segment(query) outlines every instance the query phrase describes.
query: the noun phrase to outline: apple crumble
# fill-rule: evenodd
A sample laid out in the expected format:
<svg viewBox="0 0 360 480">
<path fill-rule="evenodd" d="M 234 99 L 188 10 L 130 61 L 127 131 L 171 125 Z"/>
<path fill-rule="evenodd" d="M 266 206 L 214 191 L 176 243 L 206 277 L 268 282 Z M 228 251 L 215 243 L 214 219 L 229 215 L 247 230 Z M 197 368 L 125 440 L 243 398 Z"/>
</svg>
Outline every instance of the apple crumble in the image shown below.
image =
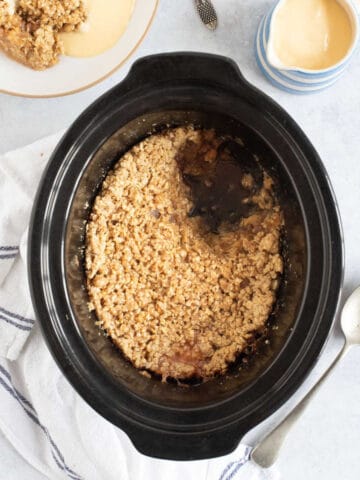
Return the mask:
<svg viewBox="0 0 360 480">
<path fill-rule="evenodd" d="M 63 49 L 59 33 L 77 30 L 86 18 L 85 8 L 82 0 L 0 0 L 0 48 L 6 54 L 17 61 L 36 70 L 43 70 L 56 64 Z"/>
<path fill-rule="evenodd" d="M 265 328 L 275 303 L 283 267 L 280 244 L 283 215 L 274 193 L 273 181 L 241 142 L 220 137 L 212 130 L 196 130 L 190 127 L 179 127 L 148 137 L 125 154 L 106 177 L 95 200 L 87 227 L 85 260 L 90 310 L 95 310 L 99 325 L 135 367 L 144 372 L 159 374 L 164 381 L 170 378 L 181 380 L 192 378 L 207 379 L 224 372 Z"/>
</svg>

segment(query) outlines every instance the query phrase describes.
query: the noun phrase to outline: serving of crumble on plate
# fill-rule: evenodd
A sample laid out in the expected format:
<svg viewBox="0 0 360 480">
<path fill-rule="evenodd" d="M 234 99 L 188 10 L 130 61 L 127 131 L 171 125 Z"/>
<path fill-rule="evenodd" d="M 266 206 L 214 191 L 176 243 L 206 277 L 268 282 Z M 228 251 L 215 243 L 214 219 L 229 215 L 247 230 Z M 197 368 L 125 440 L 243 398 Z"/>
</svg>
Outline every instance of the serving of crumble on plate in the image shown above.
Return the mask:
<svg viewBox="0 0 360 480">
<path fill-rule="evenodd" d="M 79 28 L 86 16 L 82 0 L 0 0 L 0 92 L 29 97 L 48 97 L 65 95 L 86 89 L 106 78 L 121 66 L 138 47 L 148 31 L 157 8 L 158 0 L 136 0 L 133 13 L 126 30 L 114 47 L 99 55 L 87 58 L 74 58 L 62 55 L 62 43 L 60 37 L 63 31 L 73 31 Z"/>
<path fill-rule="evenodd" d="M 20 0 L 16 2 L 8 0 L 0 0 L 0 49 L 13 59 L 35 70 L 43 70 L 56 64 L 59 60 L 59 55 L 63 53 L 62 44 L 58 36 L 60 32 L 76 30 L 86 18 L 86 14 L 82 0 Z"/>
</svg>

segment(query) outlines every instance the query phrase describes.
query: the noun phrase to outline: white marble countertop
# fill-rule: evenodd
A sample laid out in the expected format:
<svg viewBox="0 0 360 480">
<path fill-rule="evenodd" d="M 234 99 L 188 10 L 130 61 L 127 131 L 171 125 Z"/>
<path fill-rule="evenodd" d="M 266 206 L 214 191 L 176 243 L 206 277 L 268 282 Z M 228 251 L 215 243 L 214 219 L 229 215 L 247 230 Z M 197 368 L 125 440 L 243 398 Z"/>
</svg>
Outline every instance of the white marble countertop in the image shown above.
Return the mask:
<svg viewBox="0 0 360 480">
<path fill-rule="evenodd" d="M 232 57 L 239 65 L 245 77 L 280 103 L 301 126 L 320 154 L 330 175 L 338 200 L 344 227 L 346 250 L 345 297 L 360 283 L 360 90 L 358 80 L 360 76 L 360 62 L 359 51 L 343 78 L 333 87 L 319 94 L 302 97 L 289 95 L 274 88 L 263 78 L 256 64 L 254 54 L 254 36 L 261 16 L 266 13 L 272 2 L 268 0 L 214 0 L 219 14 L 219 27 L 214 33 L 203 28 L 193 10 L 192 0 L 161 0 L 158 12 L 150 32 L 136 53 L 121 70 L 101 84 L 81 93 L 68 97 L 52 99 L 27 99 L 0 95 L 0 153 L 17 148 L 69 125 L 88 104 L 123 78 L 135 58 L 155 52 L 187 50 L 212 52 Z M 360 472 L 359 442 L 360 443 L 360 349 L 354 349 L 338 368 L 291 433 L 281 453 L 278 466 L 284 479 L 299 480 L 306 478 L 310 480 L 358 480 Z M 7 442 L 0 434 L 0 480 L 44 480 L 44 477 L 31 468 Z M 321 363 L 307 382 L 302 391 L 328 362 L 333 351 L 322 357 Z M 337 347 L 340 340 L 335 340 Z"/>
</svg>

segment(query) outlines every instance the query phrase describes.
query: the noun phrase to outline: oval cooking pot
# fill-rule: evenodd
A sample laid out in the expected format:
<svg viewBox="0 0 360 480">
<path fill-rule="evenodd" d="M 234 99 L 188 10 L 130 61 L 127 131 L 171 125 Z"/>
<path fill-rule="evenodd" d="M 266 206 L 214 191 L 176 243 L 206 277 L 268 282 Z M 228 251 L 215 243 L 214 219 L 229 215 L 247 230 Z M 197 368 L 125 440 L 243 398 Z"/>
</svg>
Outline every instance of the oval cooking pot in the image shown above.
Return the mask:
<svg viewBox="0 0 360 480">
<path fill-rule="evenodd" d="M 343 244 L 337 207 L 326 172 L 316 152 L 302 131 L 283 109 L 245 80 L 234 62 L 224 57 L 194 53 L 174 53 L 150 56 L 137 61 L 123 81 L 91 105 L 74 123 L 59 142 L 44 173 L 34 206 L 30 231 L 29 274 L 33 304 L 49 349 L 68 380 L 84 399 L 104 417 L 127 433 L 138 450 L 150 456 L 180 460 L 200 459 L 224 455 L 236 448 L 244 434 L 280 407 L 298 388 L 315 364 L 333 324 L 341 290 L 343 270 Z M 240 359 L 226 375 L 199 385 L 180 386 L 141 376 L 104 335 L 99 335 L 95 314 L 88 312 L 83 261 L 85 225 L 94 199 L 106 174 L 124 152 L 151 133 L 167 127 L 186 124 L 215 129 L 220 133 L 240 137 L 276 180 L 279 198 L 285 215 L 284 244 L 285 272 L 276 309 L 269 324 L 274 327 L 267 343 L 248 363 Z"/>
</svg>

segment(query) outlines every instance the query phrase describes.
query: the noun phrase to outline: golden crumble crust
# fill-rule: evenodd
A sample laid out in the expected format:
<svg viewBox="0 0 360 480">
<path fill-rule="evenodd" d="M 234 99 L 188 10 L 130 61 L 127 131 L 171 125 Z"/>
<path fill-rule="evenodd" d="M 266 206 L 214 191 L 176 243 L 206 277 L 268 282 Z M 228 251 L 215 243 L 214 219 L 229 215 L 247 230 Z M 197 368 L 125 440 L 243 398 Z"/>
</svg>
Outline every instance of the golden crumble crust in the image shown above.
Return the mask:
<svg viewBox="0 0 360 480">
<path fill-rule="evenodd" d="M 86 14 L 82 0 L 17 0 L 14 13 L 9 11 L 10 3 L 6 0 L 0 0 L 0 48 L 6 54 L 17 61 L 36 70 L 43 70 L 52 66 L 58 62 L 59 56 L 63 51 L 62 44 L 58 36 L 59 32 L 76 30 L 86 18 Z"/>
<path fill-rule="evenodd" d="M 280 233 L 283 220 L 282 213 L 274 198 L 271 178 L 267 176 L 257 198 L 258 209 L 252 216 L 242 219 L 238 229 L 222 229 L 218 235 L 205 230 L 202 218 L 187 216 L 192 204 L 189 195 L 189 188 L 184 184 L 177 160 L 180 149 L 190 140 L 197 148 L 197 153 L 205 162 L 214 162 L 219 141 L 214 131 L 195 130 L 189 127 L 181 127 L 150 136 L 126 153 L 104 180 L 100 194 L 96 197 L 87 227 L 86 244 L 86 260 L 87 286 L 90 299 L 89 308 L 96 311 L 99 325 L 138 369 L 160 374 L 165 381 L 167 377 L 183 379 L 195 376 L 206 379 L 218 373 L 224 373 L 229 365 L 253 340 L 255 333 L 263 330 L 274 304 L 283 262 L 280 253 Z"/>
</svg>

